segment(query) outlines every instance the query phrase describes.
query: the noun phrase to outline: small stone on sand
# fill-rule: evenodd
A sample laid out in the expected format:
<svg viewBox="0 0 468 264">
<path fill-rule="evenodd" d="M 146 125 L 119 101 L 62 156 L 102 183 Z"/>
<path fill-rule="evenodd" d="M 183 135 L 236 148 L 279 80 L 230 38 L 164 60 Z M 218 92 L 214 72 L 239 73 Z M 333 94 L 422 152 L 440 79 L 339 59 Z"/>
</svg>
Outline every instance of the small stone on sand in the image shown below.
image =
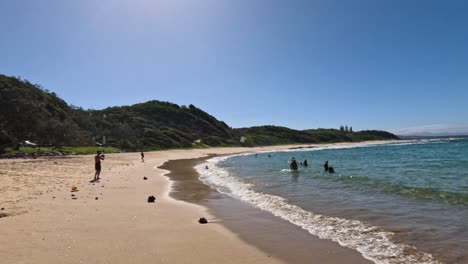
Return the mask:
<svg viewBox="0 0 468 264">
<path fill-rule="evenodd" d="M 156 198 L 153 196 L 149 196 L 148 199 L 148 203 L 154 203 Z"/>
</svg>

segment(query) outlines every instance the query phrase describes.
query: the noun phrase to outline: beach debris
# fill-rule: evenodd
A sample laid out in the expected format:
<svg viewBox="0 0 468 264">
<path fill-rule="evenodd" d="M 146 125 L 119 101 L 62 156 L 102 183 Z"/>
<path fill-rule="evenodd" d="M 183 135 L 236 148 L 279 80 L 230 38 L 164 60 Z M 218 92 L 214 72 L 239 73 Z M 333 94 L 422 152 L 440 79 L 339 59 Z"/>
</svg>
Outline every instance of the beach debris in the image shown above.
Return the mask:
<svg viewBox="0 0 468 264">
<path fill-rule="evenodd" d="M 143 180 L 147 180 L 147 177 L 143 177 Z"/>
<path fill-rule="evenodd" d="M 208 220 L 206 218 L 202 217 L 197 221 L 201 224 L 207 224 L 208 222 Z"/>
<path fill-rule="evenodd" d="M 148 199 L 148 203 L 154 203 L 156 198 L 153 196 L 149 196 Z"/>
<path fill-rule="evenodd" d="M 98 200 L 100 198 L 96 197 L 95 196 L 95 200 Z"/>
<path fill-rule="evenodd" d="M 76 191 L 78 189 L 76 185 L 72 185 L 71 189 L 72 191 Z"/>
<path fill-rule="evenodd" d="M 72 197 L 75 197 L 75 194 L 71 194 Z"/>
</svg>

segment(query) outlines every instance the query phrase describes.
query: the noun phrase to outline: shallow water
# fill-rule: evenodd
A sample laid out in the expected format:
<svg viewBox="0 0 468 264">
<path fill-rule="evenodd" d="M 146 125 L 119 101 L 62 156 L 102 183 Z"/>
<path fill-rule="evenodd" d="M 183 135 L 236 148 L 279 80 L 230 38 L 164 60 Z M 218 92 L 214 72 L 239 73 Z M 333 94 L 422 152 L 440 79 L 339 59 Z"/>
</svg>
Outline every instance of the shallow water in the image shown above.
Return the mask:
<svg viewBox="0 0 468 264">
<path fill-rule="evenodd" d="M 259 153 L 256 158 L 252 155 L 239 155 L 226 158 L 215 158 L 208 161 L 210 170 L 204 170 L 204 163 L 198 167 L 201 180 L 222 192 L 245 201 L 285 219 L 315 235 L 336 241 L 342 245 L 358 250 L 365 257 L 377 263 L 435 263 L 439 261 L 450 263 L 468 263 L 468 139 L 444 139 L 376 145 L 357 144 L 353 146 L 275 152 L 271 153 Z M 300 168 L 297 172 L 288 171 L 288 160 L 294 157 L 299 161 L 307 158 L 309 166 Z M 325 160 L 329 160 L 330 165 L 335 168 L 336 174 L 325 173 L 322 166 Z"/>
</svg>

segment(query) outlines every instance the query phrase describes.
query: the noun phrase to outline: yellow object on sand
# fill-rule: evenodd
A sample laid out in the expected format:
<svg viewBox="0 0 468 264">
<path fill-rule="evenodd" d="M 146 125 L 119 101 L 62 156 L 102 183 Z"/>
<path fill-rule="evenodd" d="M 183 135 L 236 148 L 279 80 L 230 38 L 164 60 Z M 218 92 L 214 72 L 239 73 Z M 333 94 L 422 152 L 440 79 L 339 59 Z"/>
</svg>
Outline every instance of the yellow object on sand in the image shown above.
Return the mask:
<svg viewBox="0 0 468 264">
<path fill-rule="evenodd" d="M 72 191 L 77 190 L 77 186 L 73 185 L 71 188 Z"/>
</svg>

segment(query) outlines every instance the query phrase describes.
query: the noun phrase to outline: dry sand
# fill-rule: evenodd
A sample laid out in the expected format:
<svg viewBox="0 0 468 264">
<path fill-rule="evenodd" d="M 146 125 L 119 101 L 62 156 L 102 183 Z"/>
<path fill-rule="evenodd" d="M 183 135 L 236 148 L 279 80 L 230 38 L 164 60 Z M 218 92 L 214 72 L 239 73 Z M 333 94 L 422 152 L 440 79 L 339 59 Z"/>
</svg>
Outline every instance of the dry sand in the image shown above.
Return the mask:
<svg viewBox="0 0 468 264">
<path fill-rule="evenodd" d="M 94 176 L 93 156 L 77 156 L 65 158 L 0 160 L 0 208 L 4 208 L 0 212 L 0 263 L 182 263 L 283 263 L 282 259 L 270 257 L 267 253 L 241 240 L 237 235 L 220 224 L 201 225 L 196 222 L 200 216 L 212 217 L 205 207 L 175 200 L 169 196 L 171 182 L 164 175 L 167 171 L 155 168 L 169 160 L 204 157 L 209 154 L 221 154 L 278 149 L 278 147 L 266 147 L 264 148 L 223 148 L 192 150 L 176 150 L 145 153 L 145 162 L 141 163 L 139 153 L 109 154 L 103 162 L 103 169 L 100 182 L 93 184 L 89 182 Z M 156 196 L 156 203 L 147 203 L 147 198 L 150 194 Z M 329 263 L 340 263 L 339 259 L 331 257 Z M 71 185 L 76 185 L 79 191 L 71 192 Z M 288 148 L 293 146 L 283 146 L 280 148 Z M 308 263 L 315 263 L 312 258 Z M 143 181 L 145 175 L 149 180 Z"/>
</svg>

